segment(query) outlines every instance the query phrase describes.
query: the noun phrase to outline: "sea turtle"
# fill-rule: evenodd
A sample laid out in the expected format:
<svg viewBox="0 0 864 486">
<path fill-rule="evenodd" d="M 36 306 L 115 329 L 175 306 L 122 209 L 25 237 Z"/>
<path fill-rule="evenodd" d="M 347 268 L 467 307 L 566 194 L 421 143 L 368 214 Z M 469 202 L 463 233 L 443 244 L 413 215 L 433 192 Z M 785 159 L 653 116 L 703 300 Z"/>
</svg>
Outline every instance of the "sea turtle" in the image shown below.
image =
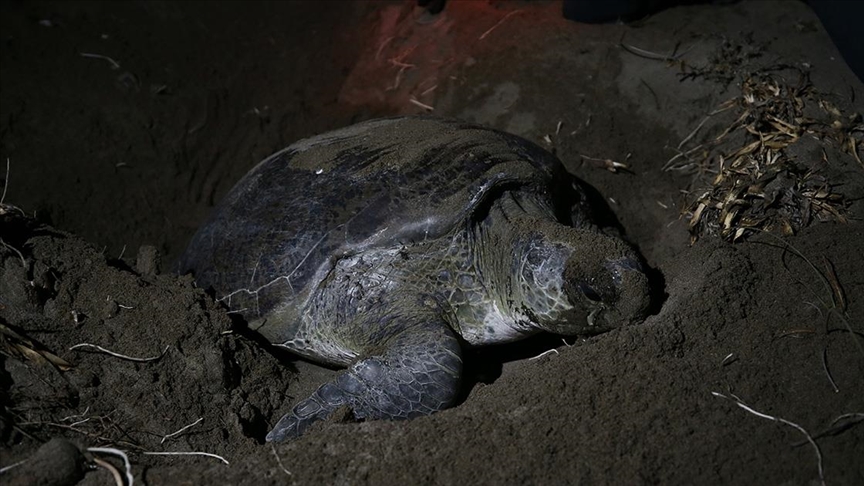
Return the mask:
<svg viewBox="0 0 864 486">
<path fill-rule="evenodd" d="M 297 142 L 259 163 L 232 189 L 197 233 L 180 259 L 178 271 L 192 271 L 199 286 L 214 288 L 220 300 L 268 341 L 314 361 L 348 368 L 291 409 L 266 436 L 269 442 L 300 436 L 310 425 L 347 405 L 359 419 L 403 419 L 429 414 L 452 405 L 459 389 L 464 347 L 509 342 L 543 331 L 566 335 L 593 334 L 643 319 L 649 303 L 648 281 L 635 251 L 620 239 L 606 234 L 591 223 L 581 184 L 567 173 L 558 158 L 521 137 L 464 122 L 427 117 L 398 117 L 369 121 Z"/>
</svg>

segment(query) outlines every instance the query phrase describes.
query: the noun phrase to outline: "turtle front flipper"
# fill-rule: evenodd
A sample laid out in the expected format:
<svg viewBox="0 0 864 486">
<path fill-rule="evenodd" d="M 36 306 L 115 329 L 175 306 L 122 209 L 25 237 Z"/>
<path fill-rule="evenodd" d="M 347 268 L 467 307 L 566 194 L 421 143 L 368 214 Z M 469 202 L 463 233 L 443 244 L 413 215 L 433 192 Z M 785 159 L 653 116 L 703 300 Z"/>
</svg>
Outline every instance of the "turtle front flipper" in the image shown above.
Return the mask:
<svg viewBox="0 0 864 486">
<path fill-rule="evenodd" d="M 308 398 L 297 403 L 290 412 L 282 417 L 265 440 L 277 442 L 299 437 L 315 422 L 327 418 L 340 406 L 348 405 L 357 419 L 406 419 L 428 414 L 451 406 L 458 393 L 462 369 L 460 344 L 451 329 L 442 321 L 405 329 L 388 339 L 366 358 L 359 360 L 335 379 L 321 386 Z"/>
</svg>

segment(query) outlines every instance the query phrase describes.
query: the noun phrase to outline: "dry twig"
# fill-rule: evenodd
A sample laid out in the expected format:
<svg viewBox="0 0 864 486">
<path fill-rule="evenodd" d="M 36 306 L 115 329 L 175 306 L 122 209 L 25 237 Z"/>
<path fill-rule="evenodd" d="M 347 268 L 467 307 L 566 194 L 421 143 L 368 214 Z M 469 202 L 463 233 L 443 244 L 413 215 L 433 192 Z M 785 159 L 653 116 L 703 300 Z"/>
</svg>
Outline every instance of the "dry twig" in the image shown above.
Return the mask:
<svg viewBox="0 0 864 486">
<path fill-rule="evenodd" d="M 181 428 L 173 433 L 165 435 L 160 442 L 162 445 L 167 439 L 175 437 L 192 427 L 202 422 L 203 420 L 203 416 L 194 422 Z"/>
<path fill-rule="evenodd" d="M 219 460 L 225 464 L 230 465 L 228 461 L 221 456 L 215 454 L 203 452 L 194 452 L 196 451 L 188 452 L 146 452 L 142 452 L 143 455 L 160 455 L 195 456 L 204 456 L 214 458 Z"/>
<path fill-rule="evenodd" d="M 857 412 L 843 414 L 837 417 L 831 422 L 827 428 L 812 436 L 814 440 L 830 435 L 836 435 L 864 421 L 864 413 Z M 799 447 L 807 443 L 806 439 L 792 444 L 793 447 Z"/>
<path fill-rule="evenodd" d="M 16 330 L 3 324 L 0 324 L 0 337 L 5 351 L 12 356 L 22 360 L 26 359 L 36 363 L 49 363 L 61 371 L 66 371 L 72 368 L 72 364 L 64 360 L 47 349 L 39 343 L 31 339 L 21 331 Z"/>
<path fill-rule="evenodd" d="M 293 474 L 291 472 L 287 470 L 283 464 L 281 459 L 276 450 L 275 447 L 271 441 L 270 445 L 273 453 L 279 466 L 282 470 L 287 475 L 291 476 Z"/>
<path fill-rule="evenodd" d="M 101 59 L 106 61 L 110 63 L 111 69 L 116 70 L 120 69 L 120 64 L 110 57 L 103 55 L 83 52 L 79 53 L 81 57 L 97 59 Z"/>
<path fill-rule="evenodd" d="M 835 274 L 827 275 L 820 270 L 810 259 L 794 246 L 783 239 L 769 232 L 763 230 L 762 232 L 781 243 L 784 251 L 788 251 L 799 258 L 809 266 L 821 282 L 829 298 L 825 299 L 799 279 L 798 282 L 811 292 L 815 298 L 826 312 L 825 334 L 829 333 L 833 330 L 828 329 L 828 319 L 833 315 L 840 319 L 844 326 L 844 330 L 850 333 L 860 352 L 864 357 L 864 346 L 857 337 L 862 332 L 853 329 L 848 319 L 845 309 L 845 297 L 838 302 L 838 295 L 845 295 Z M 826 269 L 833 272 L 833 265 L 825 257 Z M 833 384 L 833 379 L 828 372 L 829 379 Z M 816 332 L 811 330 L 793 332 Z M 842 301 L 843 307 L 839 307 Z M 784 267 L 786 264 L 783 259 Z"/>
<path fill-rule="evenodd" d="M 26 461 L 27 460 L 23 460 L 0 468 L 0 474 L 3 474 L 25 463 Z"/>
<path fill-rule="evenodd" d="M 803 434 L 814 449 L 817 459 L 818 472 L 821 484 L 825 484 L 822 462 L 822 456 L 821 451 L 818 445 L 808 432 L 801 426 L 785 419 L 773 416 L 759 412 L 745 404 L 741 400 L 736 397 L 730 397 L 718 392 L 711 392 L 714 396 L 731 401 L 741 408 L 748 412 L 761 418 L 785 424 L 794 428 Z"/>
<path fill-rule="evenodd" d="M 514 10 L 505 15 L 502 19 L 482 34 L 477 40 L 482 40 L 490 34 L 494 30 L 498 27 L 507 19 L 511 16 L 517 13 L 521 12 L 521 10 Z"/>
<path fill-rule="evenodd" d="M 600 162 L 600 164 L 594 164 L 601 168 L 604 168 L 612 173 L 616 173 L 620 170 L 627 170 L 630 168 L 627 164 L 619 162 L 609 159 L 604 159 L 592 157 L 587 156 L 583 154 L 579 154 L 583 159 L 596 162 Z M 631 154 L 627 154 L 625 161 L 630 158 Z"/>
<path fill-rule="evenodd" d="M 110 443 L 121 444 L 131 448 L 136 448 L 140 449 L 140 446 L 132 442 L 116 439 L 95 433 L 86 431 L 71 425 L 61 424 L 50 422 L 22 422 L 18 423 L 21 427 L 32 426 L 42 426 L 58 428 L 72 431 L 76 433 L 81 434 L 95 441 Z M 22 429 L 16 426 L 16 429 L 25 434 L 29 437 L 35 440 L 36 439 Z M 126 434 L 122 430 L 120 432 Z"/>
<path fill-rule="evenodd" d="M 29 271 L 29 268 L 23 255 L 19 250 L 0 239 L 0 245 L 15 253 L 21 261 L 25 271 Z"/>
<path fill-rule="evenodd" d="M 412 98 L 409 99 L 409 102 L 419 107 L 429 111 L 434 111 L 434 107 L 427 104 L 421 102 L 412 97 Z"/>
<path fill-rule="evenodd" d="M 828 366 L 827 355 L 827 346 L 823 347 L 822 358 L 823 369 L 835 393 L 837 393 L 840 391 L 835 382 Z"/>
<path fill-rule="evenodd" d="M 113 455 L 119 457 L 123 460 L 125 468 L 126 486 L 133 486 L 134 482 L 134 478 L 132 473 L 131 464 L 126 453 L 118 449 L 112 448 L 88 448 L 87 451 L 93 453 L 97 453 Z"/>
<path fill-rule="evenodd" d="M 635 55 L 647 59 L 674 62 L 678 60 L 684 53 L 676 55 L 665 55 L 646 50 L 632 45 L 621 42 L 619 45 L 625 50 Z"/>
<path fill-rule="evenodd" d="M 146 358 L 139 358 L 127 356 L 107 349 L 95 344 L 85 343 L 81 343 L 72 346 L 68 349 L 73 350 L 77 350 L 81 348 L 92 348 L 103 353 L 119 358 L 135 362 L 147 362 L 159 360 L 165 355 L 170 346 L 169 344 L 160 355 Z"/>
<path fill-rule="evenodd" d="M 93 461 L 94 463 L 110 472 L 115 481 L 116 486 L 124 486 L 123 478 L 118 470 L 110 463 L 106 461 L 94 456 Z"/>
<path fill-rule="evenodd" d="M 2 194 L 0 197 L 0 206 L 2 206 L 6 196 L 9 183 L 10 164 L 10 160 L 7 156 L 6 171 L 6 175 L 4 181 L 4 186 Z"/>
<path fill-rule="evenodd" d="M 559 353 L 556 348 L 552 348 L 536 356 L 527 359 L 530 360 L 536 360 L 541 358 L 552 353 L 559 354 Z"/>
</svg>

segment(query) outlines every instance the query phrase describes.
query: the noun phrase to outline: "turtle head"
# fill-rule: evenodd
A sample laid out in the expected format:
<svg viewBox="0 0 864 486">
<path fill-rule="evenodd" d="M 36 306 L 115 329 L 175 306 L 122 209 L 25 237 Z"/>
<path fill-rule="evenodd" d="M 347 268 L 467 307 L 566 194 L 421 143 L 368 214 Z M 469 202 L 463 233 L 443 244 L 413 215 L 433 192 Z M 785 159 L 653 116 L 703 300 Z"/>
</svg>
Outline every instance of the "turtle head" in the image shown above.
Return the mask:
<svg viewBox="0 0 864 486">
<path fill-rule="evenodd" d="M 634 250 L 621 240 L 604 234 L 595 229 L 577 229 L 550 222 L 535 222 L 531 229 L 524 231 L 515 242 L 513 269 L 515 301 L 522 305 L 522 310 L 537 326 L 546 331 L 562 335 L 594 334 L 637 322 L 645 317 L 649 304 L 649 289 L 648 280 Z"/>
</svg>

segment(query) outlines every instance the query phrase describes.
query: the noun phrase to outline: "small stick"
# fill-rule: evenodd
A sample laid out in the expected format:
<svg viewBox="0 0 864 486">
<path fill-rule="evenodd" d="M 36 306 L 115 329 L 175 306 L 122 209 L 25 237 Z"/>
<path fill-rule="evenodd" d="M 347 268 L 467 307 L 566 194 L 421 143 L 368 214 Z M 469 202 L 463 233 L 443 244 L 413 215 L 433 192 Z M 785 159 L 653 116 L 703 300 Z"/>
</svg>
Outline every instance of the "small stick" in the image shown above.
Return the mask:
<svg viewBox="0 0 864 486">
<path fill-rule="evenodd" d="M 398 89 L 401 82 L 402 75 L 406 69 L 415 67 L 412 65 L 408 65 L 402 64 L 396 76 L 393 86 L 389 87 L 387 91 L 395 90 Z"/>
<path fill-rule="evenodd" d="M 786 331 L 777 336 L 778 339 L 783 337 L 794 336 L 798 334 L 815 334 L 817 331 L 810 329 L 795 329 Z"/>
<path fill-rule="evenodd" d="M 790 421 L 784 419 L 759 412 L 743 403 L 739 398 L 735 397 L 731 398 L 717 392 L 711 392 L 714 396 L 732 401 L 738 406 L 748 412 L 761 418 L 783 423 L 796 429 L 804 435 L 808 441 L 813 447 L 817 456 L 818 471 L 821 484 L 825 484 L 822 462 L 822 455 L 819 447 L 809 433 L 801 426 Z"/>
<path fill-rule="evenodd" d="M 680 152 L 665 163 L 661 169 L 662 171 L 673 170 L 672 163 L 679 158 L 687 156 L 699 149 L 703 147 L 703 143 L 692 148 L 685 152 Z"/>
<path fill-rule="evenodd" d="M 122 440 L 116 440 L 83 430 L 64 424 L 56 424 L 52 422 L 21 422 L 17 425 L 25 426 L 30 425 L 34 425 L 50 427 L 55 427 L 61 429 L 70 430 L 77 433 L 102 442 L 115 442 L 119 444 L 122 443 L 129 447 L 141 447 L 136 444 Z M 19 427 L 15 426 L 15 430 L 35 440 L 35 438 Z"/>
<path fill-rule="evenodd" d="M 83 413 L 74 415 L 71 415 L 67 417 L 60 419 L 61 422 L 63 422 L 75 419 L 82 417 L 86 417 L 90 407 L 88 406 Z"/>
<path fill-rule="evenodd" d="M 661 170 L 665 171 L 669 169 L 673 162 L 679 158 L 683 157 L 685 154 L 684 152 L 680 152 L 668 160 Z"/>
<path fill-rule="evenodd" d="M 24 460 L 23 460 L 16 463 L 0 468 L 0 474 L 3 474 L 10 470 L 23 464 L 28 461 Z"/>
<path fill-rule="evenodd" d="M 680 45 L 680 42 L 675 45 L 672 55 L 667 56 L 642 49 L 638 47 L 621 42 L 620 46 L 629 52 L 640 57 L 655 60 L 659 60 L 671 62 L 677 61 L 696 46 L 696 44 L 692 45 L 685 50 L 679 53 L 677 52 Z"/>
<path fill-rule="evenodd" d="M 841 420 L 851 417 L 855 419 L 852 423 L 856 423 L 864 420 L 864 413 L 856 412 L 851 413 L 843 414 L 835 418 L 831 423 L 832 426 Z"/>
<path fill-rule="evenodd" d="M 620 45 L 624 49 L 634 55 L 648 59 L 666 61 L 676 61 L 676 59 L 685 53 L 683 53 L 676 56 L 669 56 L 656 53 L 627 44 L 622 42 Z"/>
<path fill-rule="evenodd" d="M 245 307 L 240 309 L 227 311 L 226 310 L 225 314 L 239 314 L 246 311 L 250 309 L 251 308 Z M 230 301 L 229 304 L 230 306 Z"/>
<path fill-rule="evenodd" d="M 538 355 L 531 358 L 528 358 L 528 360 L 535 360 L 540 358 L 546 355 L 554 352 L 556 355 L 561 353 L 559 353 L 555 348 L 548 350 Z"/>
<path fill-rule="evenodd" d="M 615 173 L 619 169 L 628 169 L 628 165 L 609 159 L 604 159 L 592 157 L 587 156 L 583 154 L 580 154 L 581 157 L 588 160 L 601 162 L 603 163 L 601 167 L 605 168 L 611 172 Z M 629 153 L 628 156 L 629 159 Z"/>
<path fill-rule="evenodd" d="M 0 245 L 1 243 L 4 247 L 13 251 L 18 255 L 26 272 L 28 271 L 28 267 L 22 253 L 17 249 L 10 245 L 6 243 L 1 238 L 0 240 Z"/>
<path fill-rule="evenodd" d="M 160 444 L 164 443 L 167 439 L 177 436 L 186 430 L 198 424 L 203 421 L 203 416 L 194 422 L 190 424 L 183 427 L 175 432 L 164 436 L 161 441 Z"/>
<path fill-rule="evenodd" d="M 131 442 L 121 440 L 117 440 L 102 436 L 95 433 L 88 432 L 68 425 L 49 422 L 22 422 L 18 424 L 22 426 L 32 425 L 45 426 L 59 428 L 72 431 L 102 442 L 112 442 L 121 443 L 133 448 L 141 447 L 136 444 Z M 19 427 L 15 426 L 14 428 L 24 435 L 28 436 L 30 438 L 35 440 L 35 438 Z"/>
<path fill-rule="evenodd" d="M 102 59 L 109 62 L 112 66 L 112 70 L 116 70 L 120 68 L 120 65 L 113 59 L 107 56 L 97 54 L 81 52 L 80 56 L 87 58 Z"/>
<path fill-rule="evenodd" d="M 412 98 L 409 99 L 409 102 L 417 106 L 427 110 L 430 111 L 434 111 L 434 107 L 431 106 L 421 102 L 412 97 Z"/>
<path fill-rule="evenodd" d="M 100 453 L 112 455 L 117 456 L 123 459 L 125 467 L 126 483 L 127 486 L 133 486 L 134 482 L 134 478 L 132 474 L 131 465 L 127 455 L 123 451 L 113 448 L 88 448 L 87 451 L 94 453 Z"/>
<path fill-rule="evenodd" d="M 134 309 L 134 306 L 130 306 L 118 303 L 117 305 L 120 309 L 121 308 L 129 310 Z M 109 294 L 107 297 L 106 295 L 106 302 L 110 302 L 111 300 L 111 298 Z M 103 248 L 103 254 L 105 250 Z"/>
<path fill-rule="evenodd" d="M 210 457 L 215 458 L 227 465 L 231 465 L 227 460 L 220 456 L 215 454 L 203 452 L 192 452 L 142 452 L 142 454 L 147 455 L 197 455 Z"/>
<path fill-rule="evenodd" d="M 94 456 L 93 461 L 99 466 L 109 471 L 113 477 L 117 486 L 124 486 L 123 479 L 116 467 L 115 467 L 110 463 L 106 461 Z"/>
<path fill-rule="evenodd" d="M 730 353 L 721 361 L 721 366 L 725 366 L 738 359 L 734 357 L 734 353 Z"/>
<path fill-rule="evenodd" d="M 406 63 L 402 62 L 399 60 L 394 58 L 389 60 L 390 63 L 398 67 L 407 68 L 414 68 L 417 66 L 414 64 Z M 409 53 L 411 52 L 410 50 Z"/>
<path fill-rule="evenodd" d="M 10 160 L 8 156 L 7 159 L 6 170 L 6 174 L 2 196 L 0 196 L 0 205 L 2 205 L 5 200 L 6 195 L 9 183 L 10 164 Z"/>
<path fill-rule="evenodd" d="M 647 88 L 652 95 L 655 102 L 655 105 L 658 111 L 662 108 L 660 104 L 659 99 L 656 93 L 653 89 L 645 80 L 640 78 L 640 82 Z"/>
<path fill-rule="evenodd" d="M 293 474 L 285 468 L 280 457 L 277 452 L 272 442 L 269 444 L 271 445 L 271 449 L 276 459 L 279 466 L 287 475 L 291 476 Z"/>
<path fill-rule="evenodd" d="M 702 127 L 710 118 L 710 116 L 706 116 L 696 127 L 690 134 L 681 141 L 677 147 L 680 150 Z"/>
<path fill-rule="evenodd" d="M 436 89 L 438 85 L 436 84 L 428 88 L 421 93 L 420 95 L 423 96 L 431 92 Z"/>
<path fill-rule="evenodd" d="M 864 413 L 857 412 L 859 413 L 849 413 L 843 414 L 837 417 L 830 423 L 829 427 L 814 435 L 813 438 L 816 439 L 829 435 L 836 435 L 856 425 L 864 420 Z M 804 440 L 792 444 L 792 447 L 800 447 L 808 442 Z M 837 424 L 837 423 L 845 420 L 845 422 Z"/>
<path fill-rule="evenodd" d="M 375 58 L 377 61 L 380 57 L 382 51 L 387 44 L 394 39 L 394 36 L 390 36 L 386 39 L 380 44 L 375 56 Z"/>
<path fill-rule="evenodd" d="M 820 278 L 827 291 L 832 297 L 833 308 L 826 305 L 823 299 L 813 292 L 819 302 L 823 304 L 827 311 L 835 310 L 836 313 L 850 333 L 856 333 L 859 331 L 853 330 L 845 316 L 845 312 L 837 312 L 836 307 L 838 306 L 833 302 L 834 296 L 834 290 L 828 277 L 820 271 L 816 265 L 795 247 L 783 239 L 765 230 L 760 230 L 766 235 L 778 241 L 784 245 L 784 250 L 790 251 L 804 261 Z M 862 355 L 864 355 L 864 348 L 858 340 L 854 341 Z"/>
<path fill-rule="evenodd" d="M 830 334 L 834 332 L 846 332 L 857 335 L 861 337 L 864 337 L 864 332 L 852 329 L 842 328 L 838 328 L 836 329 L 831 329 L 827 331 L 827 334 Z"/>
<path fill-rule="evenodd" d="M 521 10 L 517 10 L 510 12 L 504 16 L 501 20 L 485 32 L 477 40 L 483 40 L 487 36 L 495 29 L 503 23 L 506 19 L 515 14 L 521 12 Z"/>
<path fill-rule="evenodd" d="M 170 346 L 169 344 L 159 356 L 144 358 L 137 358 L 124 355 L 117 353 L 97 345 L 86 343 L 80 343 L 69 348 L 69 350 L 74 350 L 85 347 L 93 348 L 104 353 L 118 358 L 136 362 L 148 362 L 161 359 L 165 354 Z"/>
<path fill-rule="evenodd" d="M 838 307 L 841 312 L 846 310 L 847 303 L 846 302 L 845 295 L 837 277 L 833 264 L 827 257 L 823 256 L 823 260 L 826 270 L 825 274 L 833 291 L 832 298 L 834 305 Z"/>
<path fill-rule="evenodd" d="M 822 309 L 815 304 L 811 302 L 807 301 L 803 301 L 805 304 L 810 306 L 814 308 L 818 312 L 820 317 L 824 316 L 823 315 Z"/>
<path fill-rule="evenodd" d="M 835 382 L 830 371 L 828 366 L 827 355 L 827 345 L 823 347 L 822 358 L 822 362 L 823 368 L 828 379 L 836 394 L 840 391 Z"/>
</svg>

